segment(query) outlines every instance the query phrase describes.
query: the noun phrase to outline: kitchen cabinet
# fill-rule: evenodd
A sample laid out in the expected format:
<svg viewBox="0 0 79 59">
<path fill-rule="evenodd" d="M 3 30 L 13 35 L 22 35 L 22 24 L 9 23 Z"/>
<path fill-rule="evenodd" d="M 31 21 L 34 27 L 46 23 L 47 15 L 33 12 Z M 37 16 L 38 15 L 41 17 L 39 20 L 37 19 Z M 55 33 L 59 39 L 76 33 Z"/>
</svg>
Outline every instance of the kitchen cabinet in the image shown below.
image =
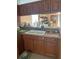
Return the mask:
<svg viewBox="0 0 79 59">
<path fill-rule="evenodd" d="M 36 36 L 35 38 L 34 36 L 34 52 L 40 54 L 44 55 L 44 49 L 45 51 L 44 47 L 45 49 L 44 39 L 41 37 Z"/>
<path fill-rule="evenodd" d="M 43 14 L 44 12 L 44 2 L 40 1 L 39 4 L 39 13 L 37 14 Z"/>
<path fill-rule="evenodd" d="M 47 13 L 60 12 L 61 10 L 61 1 L 59 0 L 43 0 L 41 1 L 36 2 L 25 4 L 19 5 L 20 9 L 19 7 L 20 11 L 19 12 L 20 15 L 25 15 L 38 14 L 43 14 Z"/>
<path fill-rule="evenodd" d="M 25 7 L 24 9 L 24 5 L 20 5 L 19 11 L 20 10 L 19 14 L 20 16 L 24 15 L 25 12 L 24 11 Z"/>
<path fill-rule="evenodd" d="M 31 4 L 22 4 L 24 5 L 20 5 L 20 16 L 31 14 Z"/>
<path fill-rule="evenodd" d="M 17 16 L 21 15 L 20 14 L 20 7 L 21 6 L 17 5 Z"/>
<path fill-rule="evenodd" d="M 30 3 L 32 4 L 32 14 L 36 14 L 39 13 L 39 7 L 40 3 L 39 2 Z"/>
<path fill-rule="evenodd" d="M 57 46 L 58 42 L 58 39 L 54 38 L 50 38 L 46 37 L 44 38 L 45 40 L 45 54 L 48 56 L 52 56 L 56 57 L 57 51 L 56 53 L 57 48 L 58 44 Z"/>
<path fill-rule="evenodd" d="M 60 12 L 61 10 L 61 1 L 59 0 L 42 0 L 43 5 L 42 3 L 43 9 L 42 8 L 43 12 L 40 13 L 47 13 Z M 41 10 L 41 9 L 40 8 L 40 10 Z"/>
<path fill-rule="evenodd" d="M 21 35 L 18 34 L 17 37 L 17 51 L 18 57 L 24 50 L 24 42 L 21 36 Z"/>
<path fill-rule="evenodd" d="M 33 40 L 30 36 L 26 35 L 28 36 L 24 35 L 23 36 L 24 44 L 25 50 L 29 52 L 33 52 Z"/>
<path fill-rule="evenodd" d="M 43 10 L 45 11 L 42 13 L 50 13 L 51 8 L 50 7 L 50 0 L 44 0 L 42 1 L 44 5 L 43 4 L 44 8 Z"/>
<path fill-rule="evenodd" d="M 31 15 L 32 13 L 32 4 L 30 3 L 31 4 L 27 4 L 25 8 L 26 8 L 27 12 L 26 13 L 27 15 Z"/>
<path fill-rule="evenodd" d="M 59 0 L 50 0 L 50 8 L 51 8 L 50 12 L 52 13 L 53 12 L 58 12 L 62 10 L 60 10 L 61 8 L 61 1 Z"/>
<path fill-rule="evenodd" d="M 60 47 L 58 45 L 59 39 L 57 38 L 45 37 L 41 36 L 27 35 L 23 35 L 24 45 L 26 51 L 28 51 L 39 54 L 43 55 L 50 56 L 58 57 L 59 55 L 59 51 Z"/>
<path fill-rule="evenodd" d="M 50 11 L 50 0 L 45 0 L 37 2 L 29 3 L 33 6 L 28 8 L 28 9 L 32 8 L 31 13 L 32 14 L 36 14 L 49 13 Z"/>
</svg>

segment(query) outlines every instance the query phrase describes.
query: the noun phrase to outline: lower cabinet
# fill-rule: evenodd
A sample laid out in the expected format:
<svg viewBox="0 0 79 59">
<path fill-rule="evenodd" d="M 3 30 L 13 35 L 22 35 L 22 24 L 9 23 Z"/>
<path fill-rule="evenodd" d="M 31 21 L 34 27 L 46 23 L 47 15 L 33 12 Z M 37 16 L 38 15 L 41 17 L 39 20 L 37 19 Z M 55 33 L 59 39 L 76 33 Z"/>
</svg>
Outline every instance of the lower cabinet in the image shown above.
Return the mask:
<svg viewBox="0 0 79 59">
<path fill-rule="evenodd" d="M 56 58 L 59 54 L 57 53 L 59 52 L 58 47 L 58 39 L 56 38 L 45 37 L 39 36 L 35 36 L 27 35 L 23 35 L 24 45 L 26 51 L 32 52 L 44 55 L 49 56 L 56 56 Z"/>
<path fill-rule="evenodd" d="M 31 36 L 27 36 L 29 35 L 25 36 L 27 35 L 23 35 L 24 43 L 25 50 L 29 52 L 33 52 L 33 42 L 34 44 L 33 39 L 31 39 Z"/>
<path fill-rule="evenodd" d="M 18 34 L 17 37 L 17 56 L 18 58 L 21 54 L 22 53 L 24 52 L 24 42 L 21 35 Z"/>
<path fill-rule="evenodd" d="M 57 50 L 58 44 L 58 39 L 56 38 L 50 38 L 46 37 L 44 38 L 45 40 L 45 55 L 48 56 L 54 56 L 56 58 L 58 53 L 57 52 L 58 48 Z"/>
<path fill-rule="evenodd" d="M 43 37 L 35 37 L 34 40 L 34 52 L 40 54 L 44 55 L 45 46 L 44 41 L 42 38 Z"/>
</svg>

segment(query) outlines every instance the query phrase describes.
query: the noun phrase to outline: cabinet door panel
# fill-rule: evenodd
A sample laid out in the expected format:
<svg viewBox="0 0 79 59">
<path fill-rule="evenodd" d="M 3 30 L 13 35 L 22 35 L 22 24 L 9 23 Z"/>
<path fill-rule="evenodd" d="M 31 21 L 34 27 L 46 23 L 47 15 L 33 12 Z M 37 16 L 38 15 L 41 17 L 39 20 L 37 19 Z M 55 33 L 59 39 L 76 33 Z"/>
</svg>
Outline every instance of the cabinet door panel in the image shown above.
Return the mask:
<svg viewBox="0 0 79 59">
<path fill-rule="evenodd" d="M 28 35 L 24 36 L 24 44 L 25 48 L 27 51 L 31 51 L 32 53 L 33 49 L 33 40 L 29 37 L 31 36 L 26 36 Z"/>
<path fill-rule="evenodd" d="M 40 14 L 44 13 L 44 2 L 40 1 L 39 4 L 39 9 L 38 7 L 39 11 L 39 15 Z"/>
<path fill-rule="evenodd" d="M 51 11 L 50 6 L 50 0 L 43 0 L 44 6 L 44 13 L 50 13 L 50 9 Z"/>
<path fill-rule="evenodd" d="M 32 13 L 32 4 L 31 3 L 26 5 L 27 9 L 26 7 L 27 15 L 31 15 Z"/>
<path fill-rule="evenodd" d="M 46 46 L 45 53 L 47 56 L 51 56 L 55 55 L 56 51 L 56 49 L 55 45 L 50 42 L 46 42 Z"/>
<path fill-rule="evenodd" d="M 28 39 L 28 43 L 27 41 L 28 46 L 27 49 L 31 51 L 33 51 L 33 40 L 32 39 Z"/>
<path fill-rule="evenodd" d="M 19 10 L 20 10 L 19 13 L 21 15 L 25 14 L 24 13 L 24 8 L 21 4 Z"/>
<path fill-rule="evenodd" d="M 39 54 L 43 54 L 44 56 L 44 46 L 45 48 L 44 41 L 40 38 L 36 39 L 34 41 L 34 52 Z"/>
<path fill-rule="evenodd" d="M 58 43 L 57 38 L 55 38 L 45 37 L 45 55 L 50 56 L 55 56 L 57 52 L 57 41 Z"/>
<path fill-rule="evenodd" d="M 39 2 L 34 2 L 36 3 L 32 3 L 32 14 L 39 14 L 39 4 L 40 6 Z"/>
<path fill-rule="evenodd" d="M 26 51 L 28 48 L 28 44 L 26 39 L 24 39 L 24 47 Z"/>
<path fill-rule="evenodd" d="M 21 35 L 17 35 L 17 42 L 18 54 L 20 55 L 24 50 L 24 41 L 22 39 Z"/>
<path fill-rule="evenodd" d="M 51 12 L 59 12 L 61 8 L 60 5 L 60 1 L 56 0 L 49 0 L 51 1 L 50 4 L 51 8 Z"/>
</svg>

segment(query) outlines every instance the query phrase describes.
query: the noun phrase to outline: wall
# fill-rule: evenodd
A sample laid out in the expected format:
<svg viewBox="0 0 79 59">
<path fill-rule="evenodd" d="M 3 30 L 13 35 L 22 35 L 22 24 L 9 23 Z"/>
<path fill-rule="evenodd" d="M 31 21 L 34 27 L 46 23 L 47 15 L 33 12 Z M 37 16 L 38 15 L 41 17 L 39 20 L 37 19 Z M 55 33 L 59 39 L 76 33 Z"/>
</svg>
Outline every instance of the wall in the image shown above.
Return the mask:
<svg viewBox="0 0 79 59">
<path fill-rule="evenodd" d="M 20 21 L 22 26 L 25 22 L 27 24 L 31 24 L 33 22 L 31 21 L 32 19 L 30 15 L 26 16 L 20 16 Z"/>
<path fill-rule="evenodd" d="M 43 16 L 49 17 L 48 18 L 48 20 L 51 24 L 50 28 L 51 27 L 60 27 L 60 17 L 60 13 L 52 13 L 50 14 L 39 14 L 40 17 Z M 32 19 L 31 15 L 28 15 L 24 16 L 20 16 L 20 21 L 22 26 L 25 22 L 26 23 L 28 24 L 28 23 L 31 24 L 32 24 Z M 52 20 L 51 22 L 51 15 L 54 16 L 52 15 L 57 15 L 58 16 L 59 14 L 59 17 L 57 19 L 55 24 L 54 25 Z M 39 19 L 40 19 L 40 18 L 39 18 Z"/>
<path fill-rule="evenodd" d="M 48 21 L 51 23 L 51 27 L 60 27 L 60 13 L 51 13 L 49 14 L 40 14 L 40 18 L 41 16 L 45 16 L 48 17 Z M 51 22 L 51 16 L 55 16 L 56 14 L 58 17 L 55 24 L 54 25 L 52 20 Z"/>
</svg>

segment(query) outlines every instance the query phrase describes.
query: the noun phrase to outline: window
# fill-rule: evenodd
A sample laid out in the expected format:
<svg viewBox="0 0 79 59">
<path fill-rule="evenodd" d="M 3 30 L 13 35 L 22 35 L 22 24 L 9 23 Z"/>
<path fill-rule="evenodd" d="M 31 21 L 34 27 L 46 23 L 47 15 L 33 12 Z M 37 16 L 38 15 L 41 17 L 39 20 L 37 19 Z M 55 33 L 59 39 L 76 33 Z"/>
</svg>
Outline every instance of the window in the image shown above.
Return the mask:
<svg viewBox="0 0 79 59">
<path fill-rule="evenodd" d="M 38 21 L 38 15 L 31 15 L 32 17 L 32 25 L 33 27 L 37 27 Z"/>
</svg>

